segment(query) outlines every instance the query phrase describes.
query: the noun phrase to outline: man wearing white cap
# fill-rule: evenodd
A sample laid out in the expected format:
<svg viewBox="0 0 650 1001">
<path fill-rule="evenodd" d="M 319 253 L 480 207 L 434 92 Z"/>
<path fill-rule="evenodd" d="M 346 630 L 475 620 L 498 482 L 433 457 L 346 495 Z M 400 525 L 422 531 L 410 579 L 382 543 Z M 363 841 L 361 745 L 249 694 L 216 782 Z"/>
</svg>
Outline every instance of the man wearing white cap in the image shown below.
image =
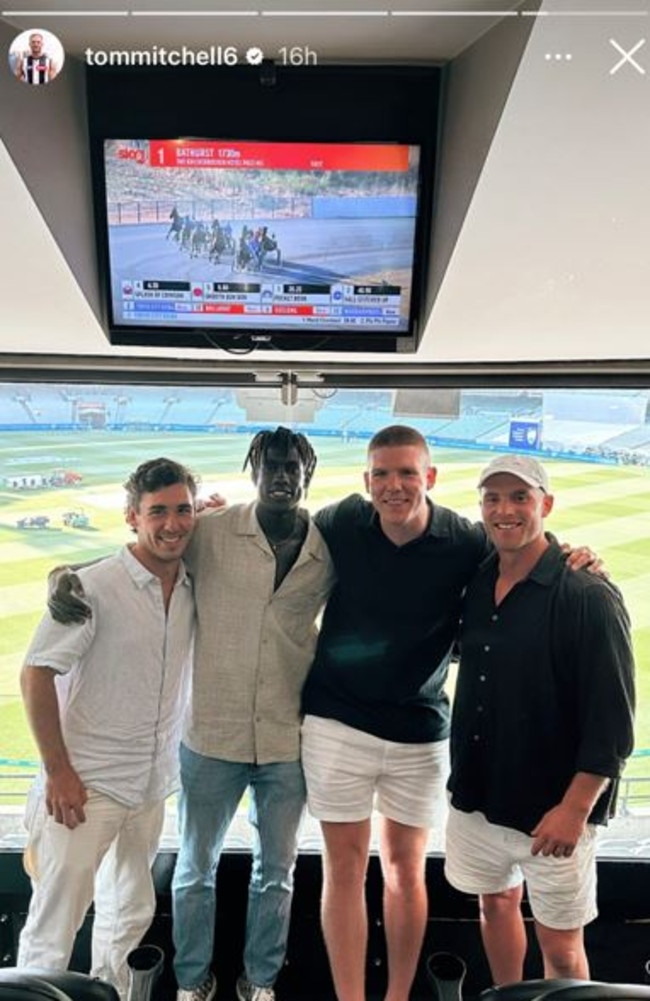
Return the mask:
<svg viewBox="0 0 650 1001">
<path fill-rule="evenodd" d="M 485 560 L 466 593 L 460 639 L 461 660 L 452 719 L 451 808 L 447 836 L 446 876 L 457 889 L 480 896 L 482 936 L 495 984 L 522 980 L 527 941 L 520 905 L 525 881 L 544 963 L 544 977 L 589 978 L 589 970 L 582 927 L 596 916 L 595 825 L 607 823 L 614 810 L 619 775 L 632 748 L 634 691 L 630 622 L 619 591 L 603 577 L 568 570 L 559 546 L 544 535 L 544 519 L 554 507 L 547 472 L 533 456 L 499 455 L 482 472 L 479 481 L 481 516 L 496 551 Z"/>
</svg>

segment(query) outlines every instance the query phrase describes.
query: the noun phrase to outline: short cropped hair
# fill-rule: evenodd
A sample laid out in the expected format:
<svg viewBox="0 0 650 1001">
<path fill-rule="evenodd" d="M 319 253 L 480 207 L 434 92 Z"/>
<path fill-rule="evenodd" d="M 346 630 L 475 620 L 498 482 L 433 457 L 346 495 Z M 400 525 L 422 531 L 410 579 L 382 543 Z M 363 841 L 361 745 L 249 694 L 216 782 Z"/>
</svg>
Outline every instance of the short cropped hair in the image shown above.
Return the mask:
<svg viewBox="0 0 650 1001">
<path fill-rule="evenodd" d="M 304 479 L 305 493 L 310 483 L 318 461 L 313 448 L 306 436 L 298 432 L 294 432 L 282 425 L 273 430 L 259 431 L 252 440 L 242 468 L 244 470 L 250 465 L 252 478 L 255 482 L 265 456 L 269 448 L 275 447 L 286 452 L 291 448 L 296 448 L 304 469 Z"/>
<path fill-rule="evenodd" d="M 187 486 L 193 499 L 197 496 L 198 478 L 184 466 L 168 458 L 161 457 L 141 463 L 123 485 L 126 492 L 126 507 L 138 510 L 142 496 L 146 493 L 152 493 L 176 484 Z"/>
<path fill-rule="evenodd" d="M 427 456 L 429 456 L 429 448 L 426 440 L 422 434 L 416 429 L 410 426 L 402 425 L 391 425 L 377 431 L 371 439 L 368 446 L 368 455 L 378 448 L 407 445 L 412 445 L 420 447 Z"/>
</svg>

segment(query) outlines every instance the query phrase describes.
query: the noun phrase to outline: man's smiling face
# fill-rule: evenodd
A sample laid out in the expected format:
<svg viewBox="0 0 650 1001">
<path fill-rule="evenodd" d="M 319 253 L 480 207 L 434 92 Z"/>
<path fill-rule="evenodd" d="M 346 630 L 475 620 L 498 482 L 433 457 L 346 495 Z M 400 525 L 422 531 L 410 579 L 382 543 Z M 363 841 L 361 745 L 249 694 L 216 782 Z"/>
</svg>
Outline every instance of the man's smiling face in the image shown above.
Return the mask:
<svg viewBox="0 0 650 1001">
<path fill-rule="evenodd" d="M 264 453 L 256 481 L 259 505 L 271 511 L 282 511 L 297 507 L 303 497 L 305 482 L 305 469 L 297 449 L 293 446 L 287 449 L 272 444 Z"/>
</svg>

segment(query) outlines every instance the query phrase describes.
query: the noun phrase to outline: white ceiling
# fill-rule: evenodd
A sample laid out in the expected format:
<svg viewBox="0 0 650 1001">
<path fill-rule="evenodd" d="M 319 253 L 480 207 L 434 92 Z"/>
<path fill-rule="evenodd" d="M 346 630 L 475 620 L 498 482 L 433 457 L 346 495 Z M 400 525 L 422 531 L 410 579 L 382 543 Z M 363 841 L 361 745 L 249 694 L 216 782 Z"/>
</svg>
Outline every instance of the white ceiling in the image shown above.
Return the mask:
<svg viewBox="0 0 650 1001">
<path fill-rule="evenodd" d="M 426 364 L 594 359 L 650 359 L 650 183 L 650 3 L 646 0 L 543 0 L 481 171 L 477 180 L 417 356 L 396 357 L 393 362 Z M 485 0 L 276 0 L 264 4 L 243 0 L 221 0 L 219 17 L 214 0 L 182 0 L 189 8 L 183 17 L 172 16 L 175 0 L 139 0 L 131 6 L 112 0 L 86 0 L 83 14 L 56 18 L 44 12 L 81 10 L 81 0 L 12 1 L 31 14 L 2 13 L 16 31 L 38 26 L 55 31 L 71 54 L 89 47 L 223 44 L 258 45 L 272 58 L 282 45 L 308 46 L 323 61 L 454 61 L 454 67 L 471 60 L 473 43 L 495 25 L 530 16 L 519 4 Z M 0 204 L 6 232 L 0 277 L 0 352 L 31 351 L 114 355 L 21 180 L 20 175 L 0 142 Z M 463 156 L 472 154 L 472 136 L 456 135 L 448 122 L 447 149 L 455 148 L 449 184 L 463 177 Z M 462 100 L 480 107 L 491 77 L 470 72 L 462 80 Z M 169 357 L 169 352 L 120 349 L 119 355 Z M 132 11 L 123 17 L 90 16 L 99 11 Z M 339 11 L 330 17 L 307 16 L 307 10 Z M 209 360 L 211 352 L 186 352 L 186 356 Z M 314 363 L 323 356 L 300 355 L 294 360 Z M 0 80 L 0 102 L 10 95 L 5 81 Z M 135 16 L 164 7 L 166 15 Z M 294 16 L 269 16 L 293 8 Z M 25 120 L 25 143 L 29 141 L 30 122 Z M 419 10 L 423 16 L 396 16 Z"/>
<path fill-rule="evenodd" d="M 107 49 L 186 46 L 197 49 L 208 44 L 235 45 L 243 54 L 248 46 L 259 46 L 268 58 L 278 59 L 281 49 L 297 46 L 313 51 L 320 62 L 345 61 L 405 61 L 447 62 L 469 47 L 505 15 L 517 12 L 522 0 L 384 0 L 219 0 L 161 0 L 52 0 L 48 3 L 7 0 L 12 6 L 1 14 L 18 31 L 39 27 L 52 31 L 60 38 L 67 53 L 81 56 L 87 47 Z"/>
</svg>

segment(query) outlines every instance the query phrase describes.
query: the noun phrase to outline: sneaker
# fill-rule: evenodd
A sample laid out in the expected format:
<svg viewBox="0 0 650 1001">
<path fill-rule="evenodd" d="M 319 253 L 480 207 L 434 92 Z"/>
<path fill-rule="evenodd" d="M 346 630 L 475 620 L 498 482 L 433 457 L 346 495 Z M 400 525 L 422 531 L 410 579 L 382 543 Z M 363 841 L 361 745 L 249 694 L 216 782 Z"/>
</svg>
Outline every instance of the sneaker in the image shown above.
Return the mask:
<svg viewBox="0 0 650 1001">
<path fill-rule="evenodd" d="M 176 1001 L 213 1001 L 216 994 L 217 984 L 214 974 L 210 973 L 210 975 L 204 983 L 197 987 L 192 989 L 178 989 L 176 997 Z"/>
<path fill-rule="evenodd" d="M 239 1001 L 275 1001 L 275 992 L 273 988 L 269 986 L 259 986 L 249 982 L 243 975 L 238 980 L 236 986 L 236 991 Z"/>
</svg>

